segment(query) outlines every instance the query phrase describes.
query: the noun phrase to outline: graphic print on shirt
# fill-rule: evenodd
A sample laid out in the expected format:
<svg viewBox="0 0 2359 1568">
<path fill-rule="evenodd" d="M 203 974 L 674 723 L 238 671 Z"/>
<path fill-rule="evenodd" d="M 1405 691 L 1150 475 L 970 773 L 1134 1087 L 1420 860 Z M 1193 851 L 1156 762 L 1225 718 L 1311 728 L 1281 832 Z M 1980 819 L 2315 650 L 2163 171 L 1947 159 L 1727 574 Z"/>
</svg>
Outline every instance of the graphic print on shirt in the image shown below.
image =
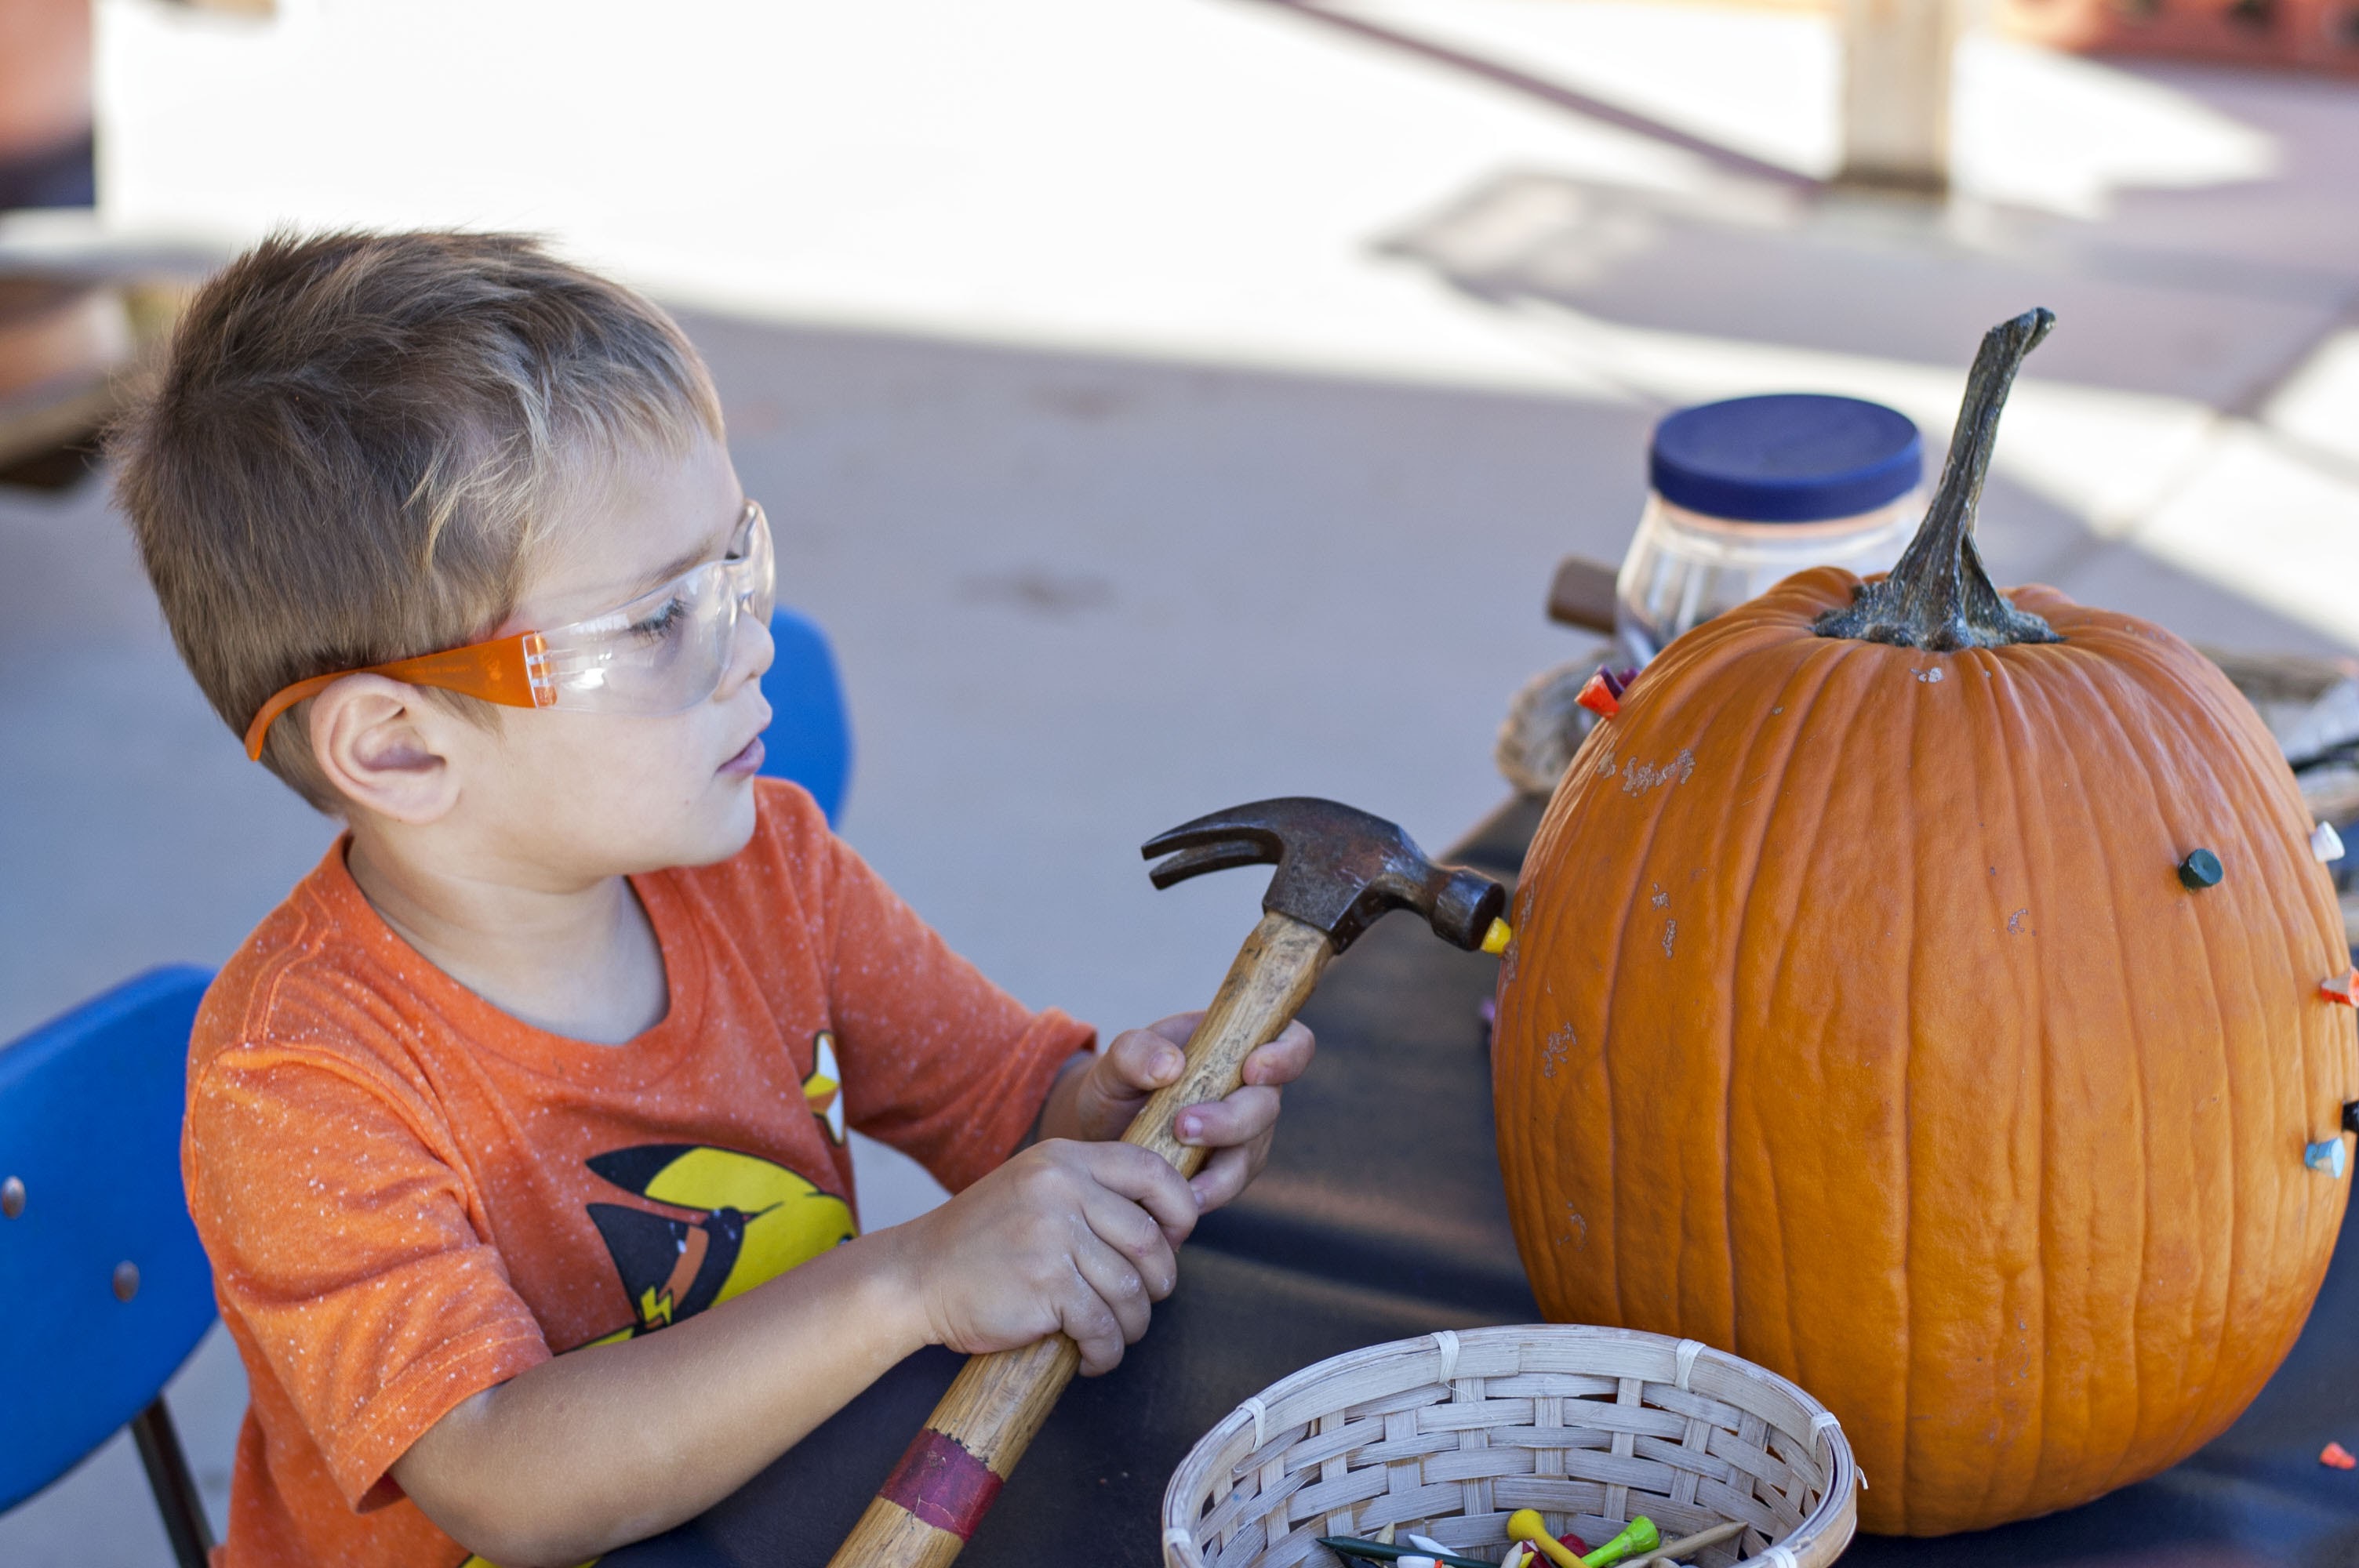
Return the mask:
<svg viewBox="0 0 2359 1568">
<path fill-rule="evenodd" d="M 695 1144 L 655 1144 L 615 1149 L 584 1162 L 594 1173 L 623 1190 L 690 1215 L 683 1217 L 601 1202 L 587 1205 L 634 1310 L 636 1321 L 589 1343 L 606 1344 L 655 1331 L 743 1292 L 855 1236 L 849 1205 L 785 1167 L 742 1152 Z"/>
<path fill-rule="evenodd" d="M 832 1033 L 822 1030 L 814 1034 L 812 1042 L 814 1070 L 801 1084 L 803 1094 L 814 1116 L 822 1123 L 833 1143 L 840 1146 L 845 1142 L 845 1121 L 840 1073 Z"/>
</svg>

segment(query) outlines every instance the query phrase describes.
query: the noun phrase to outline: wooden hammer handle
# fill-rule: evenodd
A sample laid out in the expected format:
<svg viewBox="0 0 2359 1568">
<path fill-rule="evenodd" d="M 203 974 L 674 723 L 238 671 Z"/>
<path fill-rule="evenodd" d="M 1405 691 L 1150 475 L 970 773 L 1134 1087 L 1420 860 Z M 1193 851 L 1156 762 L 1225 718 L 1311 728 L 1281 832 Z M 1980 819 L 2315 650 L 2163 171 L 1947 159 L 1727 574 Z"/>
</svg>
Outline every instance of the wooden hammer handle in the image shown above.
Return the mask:
<svg viewBox="0 0 2359 1568">
<path fill-rule="evenodd" d="M 1078 1367 L 1078 1350 L 1061 1333 L 1017 1349 L 971 1357 L 854 1529 L 831 1560 L 831 1568 L 943 1568 L 957 1556 Z M 1208 1151 L 1178 1142 L 1172 1122 L 1189 1106 L 1222 1098 L 1239 1087 L 1245 1057 L 1281 1032 L 1305 1001 L 1334 950 L 1325 935 L 1310 925 L 1275 912 L 1266 914 L 1245 944 L 1188 1045 L 1182 1076 L 1151 1098 L 1133 1120 L 1125 1141 L 1155 1151 L 1187 1177 L 1201 1167 Z"/>
<path fill-rule="evenodd" d="M 1223 1098 L 1241 1086 L 1243 1063 L 1251 1053 L 1280 1033 L 1307 999 L 1335 950 L 1321 932 L 1290 916 L 1266 912 L 1242 947 L 1186 1048 L 1186 1062 L 1180 1078 L 1153 1095 L 1134 1119 L 1123 1141 L 1158 1153 L 1185 1178 L 1200 1171 L 1210 1151 L 1179 1142 L 1175 1131 L 1176 1118 L 1186 1108 Z"/>
</svg>

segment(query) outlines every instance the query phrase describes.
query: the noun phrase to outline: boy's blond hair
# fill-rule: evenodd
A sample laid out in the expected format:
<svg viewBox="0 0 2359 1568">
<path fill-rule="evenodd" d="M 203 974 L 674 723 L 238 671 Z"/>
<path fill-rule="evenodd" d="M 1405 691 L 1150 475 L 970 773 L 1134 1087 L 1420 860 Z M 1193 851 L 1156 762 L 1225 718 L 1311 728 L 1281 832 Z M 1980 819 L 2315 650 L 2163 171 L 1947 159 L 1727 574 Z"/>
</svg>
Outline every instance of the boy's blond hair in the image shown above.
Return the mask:
<svg viewBox="0 0 2359 1568">
<path fill-rule="evenodd" d="M 639 295 L 548 255 L 530 237 L 499 233 L 348 232 L 269 238 L 208 281 L 181 318 L 157 384 L 119 424 L 110 447 L 121 463 L 116 487 L 179 650 L 217 713 L 240 735 L 272 694 L 299 678 L 462 646 L 487 636 L 515 610 L 529 554 L 584 461 L 645 449 L 683 456 L 701 434 L 722 438 L 720 405 L 701 360 L 669 317 Z M 262 760 L 323 812 L 340 805 L 309 744 L 306 702 L 272 724 Z M 489 719 L 477 698 L 431 695 Z"/>
</svg>

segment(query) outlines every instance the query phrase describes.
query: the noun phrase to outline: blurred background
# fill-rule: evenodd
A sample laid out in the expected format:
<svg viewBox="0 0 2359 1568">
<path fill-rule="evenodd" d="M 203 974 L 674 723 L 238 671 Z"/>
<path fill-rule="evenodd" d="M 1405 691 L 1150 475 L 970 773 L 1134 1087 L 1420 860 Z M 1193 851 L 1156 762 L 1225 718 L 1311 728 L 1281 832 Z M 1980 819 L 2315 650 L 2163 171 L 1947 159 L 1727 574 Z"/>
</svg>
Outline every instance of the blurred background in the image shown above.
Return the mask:
<svg viewBox="0 0 2359 1568">
<path fill-rule="evenodd" d="M 671 305 L 714 366 L 741 473 L 777 524 L 781 597 L 823 625 L 839 655 L 858 748 L 842 831 L 928 918 L 1015 993 L 1118 1029 L 1201 1002 L 1253 914 L 1245 885 L 1216 878 L 1153 894 L 1136 844 L 1203 810 L 1272 794 L 1329 794 L 1394 817 L 1439 849 L 1508 795 L 1492 750 L 1511 695 L 1595 643 L 1544 614 L 1560 557 L 1619 560 L 1645 500 L 1647 432 L 1672 407 L 1757 391 L 1846 392 L 1910 414 L 1936 462 L 1982 330 L 2038 303 L 2060 318 L 2016 393 L 1982 514 L 1982 546 L 2001 582 L 2040 579 L 2225 649 L 2344 660 L 2359 633 L 2359 0 L 862 0 L 0 1 L 0 1040 L 158 961 L 218 962 L 331 843 L 334 830 L 244 757 L 177 663 L 89 445 L 190 284 L 275 225 L 455 225 L 529 229 Z M 99 1568 L 168 1560 L 136 1460 L 122 1438 L 0 1527 L 0 1563 Z M 244 1386 L 217 1330 L 169 1392 L 217 1522 Z M 863 1219 L 873 1228 L 931 1201 L 923 1173 L 869 1147 L 862 1151 Z"/>
</svg>

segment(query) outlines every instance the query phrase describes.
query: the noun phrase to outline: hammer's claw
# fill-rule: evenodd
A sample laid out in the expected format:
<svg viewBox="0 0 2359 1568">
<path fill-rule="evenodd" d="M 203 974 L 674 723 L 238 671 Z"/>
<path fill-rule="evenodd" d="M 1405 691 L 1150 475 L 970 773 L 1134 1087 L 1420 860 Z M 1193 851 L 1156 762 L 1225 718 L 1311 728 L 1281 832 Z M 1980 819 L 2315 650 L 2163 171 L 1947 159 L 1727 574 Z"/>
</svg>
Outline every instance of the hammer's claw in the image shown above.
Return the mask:
<svg viewBox="0 0 2359 1568">
<path fill-rule="evenodd" d="M 1167 889 L 1178 882 L 1203 873 L 1275 860 L 1277 857 L 1263 845 L 1246 839 L 1221 839 L 1183 848 L 1150 870 L 1150 881 L 1158 890 Z M 1160 839 L 1145 846 L 1144 853 L 1150 857 L 1169 846 Z"/>
<path fill-rule="evenodd" d="M 1285 851 L 1284 828 L 1306 803 L 1294 800 L 1259 802 L 1209 814 L 1161 832 L 1141 846 L 1142 857 L 1151 860 L 1170 851 L 1224 842 L 1258 845 L 1260 860 L 1276 863 Z"/>
</svg>

